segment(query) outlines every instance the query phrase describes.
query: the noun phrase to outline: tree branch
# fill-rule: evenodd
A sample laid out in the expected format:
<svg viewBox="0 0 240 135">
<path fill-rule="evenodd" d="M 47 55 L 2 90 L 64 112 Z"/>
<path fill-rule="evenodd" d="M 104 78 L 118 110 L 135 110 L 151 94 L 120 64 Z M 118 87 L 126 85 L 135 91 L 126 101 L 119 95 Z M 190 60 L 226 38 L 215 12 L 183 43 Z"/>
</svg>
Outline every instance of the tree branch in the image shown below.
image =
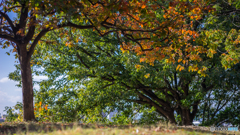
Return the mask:
<svg viewBox="0 0 240 135">
<path fill-rule="evenodd" d="M 34 40 L 28 52 L 28 59 L 30 62 L 30 59 L 38 42 L 49 30 L 50 32 L 50 29 L 46 28 L 48 29 L 43 29 L 37 36 Z"/>
<path fill-rule="evenodd" d="M 86 26 L 74 24 L 70 22 L 69 22 L 65 24 L 58 25 L 58 28 L 61 28 L 69 26 L 72 27 L 80 29 L 87 29 L 94 28 L 94 26 L 92 25 L 84 25 Z"/>
<path fill-rule="evenodd" d="M 139 100 L 125 99 L 127 100 L 125 101 L 134 102 L 140 104 L 150 104 L 148 102 L 140 100 Z"/>
<path fill-rule="evenodd" d="M 13 42 L 17 44 L 19 43 L 16 39 L 10 36 L 3 34 L 5 35 L 1 34 L 0 33 L 0 38 L 2 38 Z"/>
<path fill-rule="evenodd" d="M 5 18 L 9 24 L 12 29 L 14 33 L 16 33 L 16 29 L 12 21 L 7 14 L 4 13 L 0 11 L 1 16 Z"/>
<path fill-rule="evenodd" d="M 161 107 L 153 101 L 139 92 L 137 91 L 135 91 L 139 96 L 140 97 L 148 102 L 148 104 L 152 105 L 153 106 L 160 112 L 167 117 L 168 115 L 168 111 L 164 110 L 165 109 Z"/>
<path fill-rule="evenodd" d="M 30 21 L 30 24 L 33 24 L 29 27 L 28 32 L 24 39 L 24 43 L 29 43 L 29 41 L 33 38 L 35 30 L 35 24 L 34 24 L 36 20 L 36 19 L 35 15 Z"/>
<path fill-rule="evenodd" d="M 88 69 L 90 69 L 90 68 L 82 59 L 78 53 L 76 53 L 77 58 L 79 59 L 84 66 Z"/>
<path fill-rule="evenodd" d="M 28 15 L 28 7 L 24 4 L 26 3 L 22 4 L 21 13 L 19 23 L 19 27 L 17 29 L 21 28 L 25 29 L 27 21 L 26 22 Z"/>
</svg>

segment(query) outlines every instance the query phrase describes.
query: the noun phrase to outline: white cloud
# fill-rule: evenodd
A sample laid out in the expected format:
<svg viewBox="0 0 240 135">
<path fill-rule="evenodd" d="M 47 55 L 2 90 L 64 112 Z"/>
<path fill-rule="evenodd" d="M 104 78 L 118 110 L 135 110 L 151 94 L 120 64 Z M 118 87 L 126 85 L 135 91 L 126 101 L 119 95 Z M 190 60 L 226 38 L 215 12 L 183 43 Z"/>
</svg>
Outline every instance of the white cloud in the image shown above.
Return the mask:
<svg viewBox="0 0 240 135">
<path fill-rule="evenodd" d="M 38 90 L 40 89 L 40 86 L 38 85 L 34 85 L 34 88 Z"/>
<path fill-rule="evenodd" d="M 0 83 L 4 83 L 9 81 L 11 80 L 7 78 L 9 77 L 5 77 L 1 79 L 0 78 Z"/>
<path fill-rule="evenodd" d="M 46 76 L 33 76 L 33 80 L 35 81 L 39 81 L 48 79 L 48 77 Z"/>
<path fill-rule="evenodd" d="M 22 97 L 20 96 L 9 96 L 9 101 L 13 103 L 21 102 L 22 101 Z"/>
<path fill-rule="evenodd" d="M 8 102 L 17 103 L 17 101 L 20 101 L 21 103 L 22 97 L 20 96 L 14 96 L 8 95 L 8 93 L 1 91 L 0 92 L 0 103 L 6 102 L 4 103 Z"/>
</svg>

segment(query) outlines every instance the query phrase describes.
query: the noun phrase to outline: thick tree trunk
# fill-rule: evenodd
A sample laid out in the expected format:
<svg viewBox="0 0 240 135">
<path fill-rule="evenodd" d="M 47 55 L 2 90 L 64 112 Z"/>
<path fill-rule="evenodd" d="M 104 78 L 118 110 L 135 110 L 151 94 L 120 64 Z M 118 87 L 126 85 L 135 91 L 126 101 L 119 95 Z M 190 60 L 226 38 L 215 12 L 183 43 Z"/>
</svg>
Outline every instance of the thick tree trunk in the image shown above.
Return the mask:
<svg viewBox="0 0 240 135">
<path fill-rule="evenodd" d="M 22 88 L 23 106 L 23 120 L 26 121 L 36 121 L 34 114 L 33 96 L 33 89 L 32 76 L 30 64 L 30 61 L 28 57 L 31 57 L 27 55 L 27 52 L 26 47 L 22 47 L 21 49 L 20 47 L 20 52 L 19 59 L 21 67 L 21 72 L 22 84 Z"/>
<path fill-rule="evenodd" d="M 176 125 L 177 123 L 174 116 L 174 112 L 170 113 L 169 113 L 167 117 L 168 118 L 170 123 Z"/>
<path fill-rule="evenodd" d="M 182 109 L 182 113 L 181 116 L 182 120 L 182 124 L 187 126 L 188 125 L 192 125 L 192 119 L 191 114 L 189 109 Z"/>
<path fill-rule="evenodd" d="M 163 112 L 163 111 L 156 108 L 158 113 L 160 113 L 160 115 L 162 115 L 168 120 L 170 120 L 168 121 L 172 124 L 177 124 L 177 123 L 174 116 L 174 111 L 169 112 L 168 110 L 168 112 L 166 111 Z"/>
</svg>

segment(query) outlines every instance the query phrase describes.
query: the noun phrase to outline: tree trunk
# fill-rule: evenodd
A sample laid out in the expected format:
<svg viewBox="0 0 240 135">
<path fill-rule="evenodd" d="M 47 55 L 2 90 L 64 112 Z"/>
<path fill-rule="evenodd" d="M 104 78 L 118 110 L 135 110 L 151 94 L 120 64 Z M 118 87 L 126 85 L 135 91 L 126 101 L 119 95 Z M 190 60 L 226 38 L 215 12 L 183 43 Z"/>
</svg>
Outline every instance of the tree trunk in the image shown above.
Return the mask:
<svg viewBox="0 0 240 135">
<path fill-rule="evenodd" d="M 182 121 L 182 125 L 189 126 L 187 125 L 192 125 L 193 119 L 190 112 L 190 109 L 182 109 L 181 117 Z"/>
<path fill-rule="evenodd" d="M 32 56 L 28 56 L 26 46 L 24 46 L 19 49 L 19 59 L 21 67 L 21 72 L 22 84 L 22 88 L 23 106 L 23 120 L 26 121 L 36 121 L 34 114 L 33 96 L 33 89 L 31 68 L 30 64 L 30 60 L 31 59 L 27 58 Z"/>
<path fill-rule="evenodd" d="M 170 123 L 176 125 L 177 123 L 174 116 L 174 112 L 170 113 L 169 114 L 167 117 L 169 119 Z"/>
<path fill-rule="evenodd" d="M 170 111 L 166 112 L 168 111 L 164 112 L 166 111 L 163 112 L 162 110 L 158 110 L 156 107 L 158 113 L 161 115 L 162 115 L 168 120 L 170 120 L 168 121 L 172 124 L 177 124 L 177 123 L 174 116 L 174 111 Z"/>
</svg>

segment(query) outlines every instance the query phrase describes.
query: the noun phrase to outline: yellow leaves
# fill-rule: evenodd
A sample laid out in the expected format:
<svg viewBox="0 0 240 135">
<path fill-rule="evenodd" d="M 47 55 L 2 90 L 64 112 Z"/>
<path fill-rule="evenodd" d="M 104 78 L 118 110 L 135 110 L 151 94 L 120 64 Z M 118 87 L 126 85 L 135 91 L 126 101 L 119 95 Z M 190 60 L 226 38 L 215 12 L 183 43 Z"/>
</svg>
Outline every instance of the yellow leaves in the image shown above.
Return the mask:
<svg viewBox="0 0 240 135">
<path fill-rule="evenodd" d="M 12 52 L 17 52 L 17 49 L 15 47 Z"/>
<path fill-rule="evenodd" d="M 44 118 L 48 118 L 45 116 L 49 115 L 47 114 L 48 106 L 49 105 L 46 105 L 42 104 L 41 100 L 39 103 L 35 103 L 34 108 L 34 114 L 36 117 L 40 117 L 44 116 Z"/>
<path fill-rule="evenodd" d="M 73 47 L 75 45 L 71 42 L 66 42 L 65 45 L 69 47 Z"/>
<path fill-rule="evenodd" d="M 200 62 L 202 59 L 198 54 L 191 54 L 189 57 L 191 61 L 196 61 Z M 197 53 L 198 53 L 198 52 L 197 51 Z"/>
<path fill-rule="evenodd" d="M 167 62 L 165 63 L 171 63 L 169 59 L 164 60 Z"/>
<path fill-rule="evenodd" d="M 206 71 L 207 69 L 207 67 L 203 66 L 202 69 L 202 71 Z"/>
<path fill-rule="evenodd" d="M 183 59 L 178 59 L 178 63 L 180 63 L 182 60 Z"/>
<path fill-rule="evenodd" d="M 19 28 L 19 32 L 18 30 L 16 34 L 19 35 L 24 36 L 24 29 L 21 28 L 20 30 Z"/>
<path fill-rule="evenodd" d="M 179 71 L 184 70 L 184 67 L 180 65 L 178 65 L 176 69 L 177 70 Z"/>
<path fill-rule="evenodd" d="M 144 75 L 145 78 L 149 78 L 150 77 L 150 73 L 146 73 L 148 74 Z"/>
<path fill-rule="evenodd" d="M 215 53 L 217 53 L 215 50 L 211 49 L 210 48 L 207 52 L 207 56 L 211 58 L 212 58 Z"/>
<path fill-rule="evenodd" d="M 121 46 L 120 50 L 124 53 L 125 53 L 125 51 Z"/>
<path fill-rule="evenodd" d="M 37 7 L 33 8 L 37 11 L 41 9 Z"/>
<path fill-rule="evenodd" d="M 135 67 L 137 70 L 137 72 L 139 72 L 142 66 L 137 64 L 136 63 Z"/>
<path fill-rule="evenodd" d="M 154 62 L 152 62 L 150 61 L 149 65 L 154 66 Z"/>
<path fill-rule="evenodd" d="M 205 72 L 207 69 L 207 67 L 203 66 L 202 69 L 198 70 L 198 74 L 199 74 L 204 77 L 208 76 L 207 75 Z"/>
<path fill-rule="evenodd" d="M 17 53 L 14 55 L 16 60 L 18 58 L 18 54 Z"/>
<path fill-rule="evenodd" d="M 186 62 L 185 60 L 182 61 L 184 65 Z"/>
<path fill-rule="evenodd" d="M 135 68 L 140 69 L 141 67 L 141 65 L 135 65 Z"/>
<path fill-rule="evenodd" d="M 198 71 L 199 68 L 198 67 L 196 64 L 192 64 L 194 65 L 189 66 L 188 71 L 191 72 Z"/>
</svg>

